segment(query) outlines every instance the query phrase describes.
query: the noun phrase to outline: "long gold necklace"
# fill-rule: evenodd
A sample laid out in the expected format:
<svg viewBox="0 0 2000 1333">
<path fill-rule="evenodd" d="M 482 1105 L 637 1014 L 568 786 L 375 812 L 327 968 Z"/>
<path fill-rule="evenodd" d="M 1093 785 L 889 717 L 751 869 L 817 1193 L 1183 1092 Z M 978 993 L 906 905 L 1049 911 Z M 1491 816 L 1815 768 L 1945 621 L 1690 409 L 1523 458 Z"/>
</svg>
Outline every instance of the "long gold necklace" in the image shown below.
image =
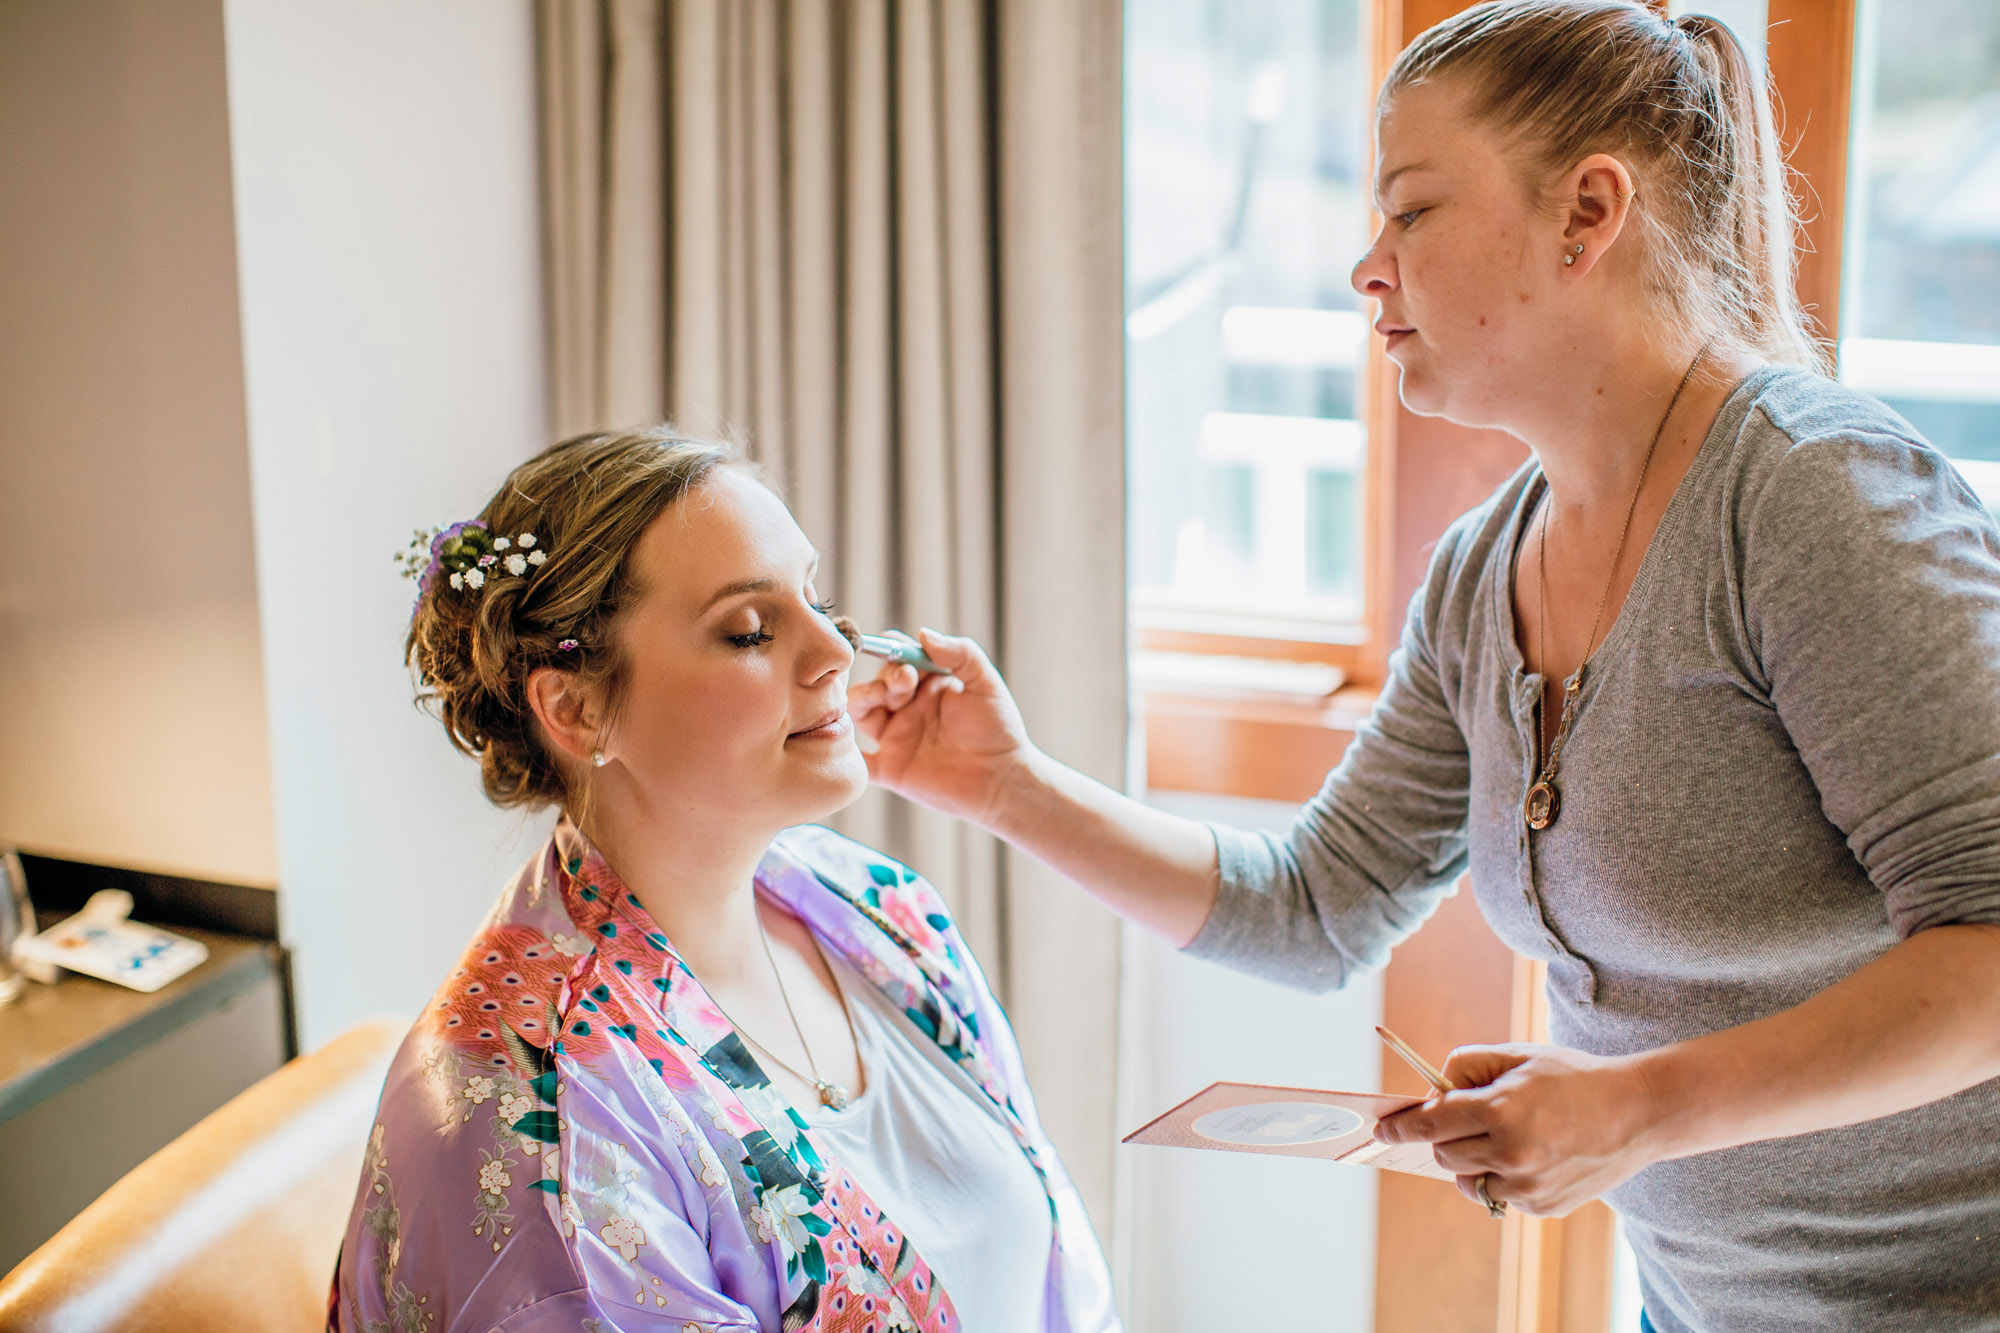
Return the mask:
<svg viewBox="0 0 2000 1333">
<path fill-rule="evenodd" d="M 1541 831 L 1553 824 L 1561 808 L 1561 793 L 1556 783 L 1562 752 L 1570 733 L 1581 691 L 1583 673 L 1595 648 L 1608 595 L 1629 536 L 1630 529 L 1654 454 L 1674 409 L 1706 352 L 1707 342 L 1699 348 L 1663 413 L 1648 447 L 1598 603 L 1581 662 L 1564 683 L 1562 705 L 1556 731 L 1548 743 L 1542 768 L 1523 798 L 1523 816 L 1529 830 Z M 1548 493 L 1538 536 L 1538 663 L 1546 671 L 1546 604 L 1546 538 L 1553 514 L 1553 496 Z"/>
</svg>

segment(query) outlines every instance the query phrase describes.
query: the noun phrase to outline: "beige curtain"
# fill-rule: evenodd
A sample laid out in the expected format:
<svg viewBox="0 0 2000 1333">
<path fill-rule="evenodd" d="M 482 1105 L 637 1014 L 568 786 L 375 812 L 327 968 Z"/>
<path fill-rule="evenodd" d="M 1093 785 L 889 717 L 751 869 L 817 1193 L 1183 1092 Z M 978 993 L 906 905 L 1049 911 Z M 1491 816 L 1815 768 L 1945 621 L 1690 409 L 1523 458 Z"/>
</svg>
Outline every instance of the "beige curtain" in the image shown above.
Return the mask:
<svg viewBox="0 0 2000 1333">
<path fill-rule="evenodd" d="M 829 557 L 824 585 L 865 625 L 935 626 L 977 637 L 996 653 L 1043 748 L 1108 782 L 1121 781 L 1126 739 L 1118 0 L 538 0 L 553 408 L 560 433 L 669 418 L 691 431 L 740 435 Z M 1041 867 L 966 828 L 877 792 L 845 817 L 845 830 L 910 861 L 944 891 L 1008 1004 L 1048 1126 L 1109 1240 L 1119 953 L 1115 922 Z"/>
</svg>

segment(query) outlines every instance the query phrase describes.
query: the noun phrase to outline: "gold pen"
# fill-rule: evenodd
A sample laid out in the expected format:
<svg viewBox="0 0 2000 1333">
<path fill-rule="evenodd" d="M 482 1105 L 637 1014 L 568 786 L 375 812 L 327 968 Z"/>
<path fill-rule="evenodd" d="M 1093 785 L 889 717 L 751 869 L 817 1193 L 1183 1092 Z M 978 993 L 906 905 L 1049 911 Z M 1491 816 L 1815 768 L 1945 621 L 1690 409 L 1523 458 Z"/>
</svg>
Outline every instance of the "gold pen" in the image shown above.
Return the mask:
<svg viewBox="0 0 2000 1333">
<path fill-rule="evenodd" d="M 1457 1089 L 1458 1085 L 1451 1082 L 1407 1043 L 1385 1027 L 1378 1025 L 1374 1029 L 1389 1048 L 1413 1068 L 1440 1096 Z M 1496 1219 L 1504 1217 L 1506 1205 L 1491 1198 L 1488 1189 L 1488 1175 L 1480 1174 L 1476 1187 L 1481 1202 L 1487 1206 L 1490 1216 Z"/>
</svg>

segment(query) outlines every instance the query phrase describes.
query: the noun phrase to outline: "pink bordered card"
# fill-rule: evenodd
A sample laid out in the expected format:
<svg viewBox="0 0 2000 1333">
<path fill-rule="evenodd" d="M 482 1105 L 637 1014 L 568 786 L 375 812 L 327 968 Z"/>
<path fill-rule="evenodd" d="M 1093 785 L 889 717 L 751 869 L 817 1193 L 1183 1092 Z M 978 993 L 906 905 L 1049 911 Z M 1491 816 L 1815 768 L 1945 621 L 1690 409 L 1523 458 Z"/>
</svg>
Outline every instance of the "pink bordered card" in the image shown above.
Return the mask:
<svg viewBox="0 0 2000 1333">
<path fill-rule="evenodd" d="M 1371 1135 L 1379 1118 L 1421 1103 L 1416 1097 L 1304 1089 L 1223 1082 L 1213 1084 L 1123 1139 L 1125 1143 L 1318 1158 L 1397 1171 L 1451 1182 L 1455 1178 L 1436 1163 L 1430 1144 L 1392 1145 L 1377 1143 Z"/>
</svg>

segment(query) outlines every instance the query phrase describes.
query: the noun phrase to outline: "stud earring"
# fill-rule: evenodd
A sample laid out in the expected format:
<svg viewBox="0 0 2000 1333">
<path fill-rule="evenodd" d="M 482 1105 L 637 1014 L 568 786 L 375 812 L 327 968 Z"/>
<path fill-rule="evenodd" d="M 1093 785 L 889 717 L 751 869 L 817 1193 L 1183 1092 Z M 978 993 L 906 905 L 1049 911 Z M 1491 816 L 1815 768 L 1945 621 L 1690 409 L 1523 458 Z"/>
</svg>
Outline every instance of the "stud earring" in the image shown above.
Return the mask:
<svg viewBox="0 0 2000 1333">
<path fill-rule="evenodd" d="M 602 767 L 608 764 L 609 760 L 605 753 L 601 750 L 593 751 L 592 758 L 592 762 L 595 767 Z"/>
<path fill-rule="evenodd" d="M 1563 261 L 1566 266 L 1573 266 L 1576 261 L 1576 258 L 1582 254 L 1585 248 L 1583 244 L 1577 243 L 1572 252 L 1565 255 Z"/>
</svg>

